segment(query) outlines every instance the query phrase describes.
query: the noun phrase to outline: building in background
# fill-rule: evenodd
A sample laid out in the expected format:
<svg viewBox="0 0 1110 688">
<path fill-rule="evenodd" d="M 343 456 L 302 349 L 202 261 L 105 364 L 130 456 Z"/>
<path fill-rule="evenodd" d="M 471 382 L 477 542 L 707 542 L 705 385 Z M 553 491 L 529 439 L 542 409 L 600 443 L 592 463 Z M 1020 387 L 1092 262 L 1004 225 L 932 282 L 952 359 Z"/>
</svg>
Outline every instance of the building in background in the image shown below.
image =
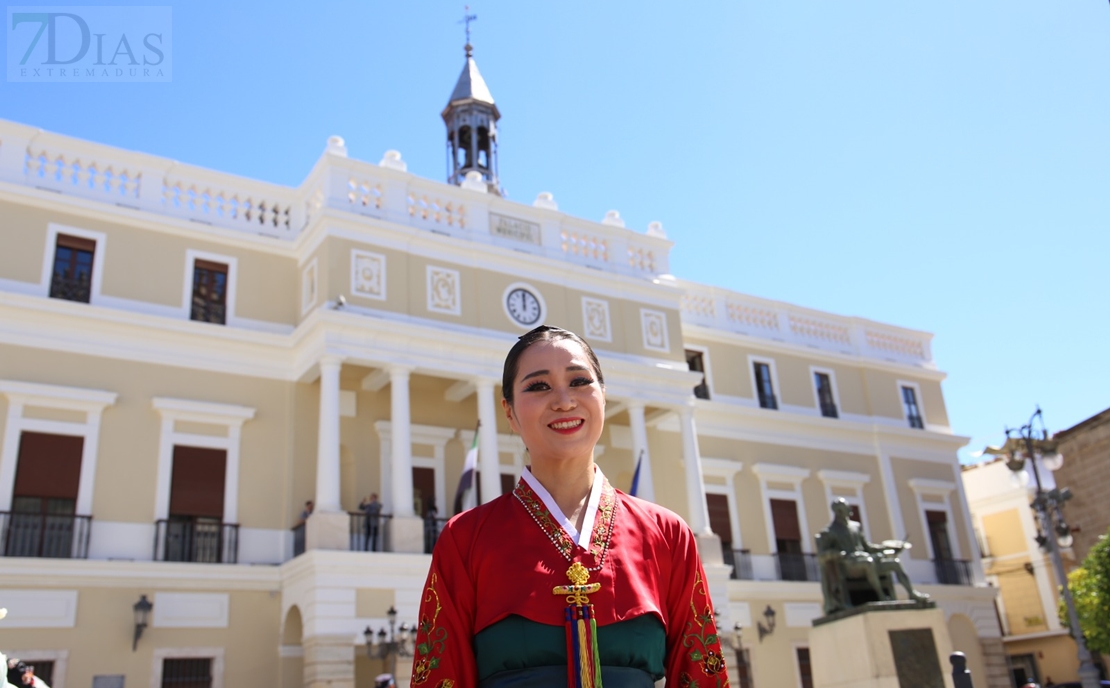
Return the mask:
<svg viewBox="0 0 1110 688">
<path fill-rule="evenodd" d="M 1015 687 L 1032 680 L 1039 683 L 1077 681 L 1079 664 L 1076 645 L 1067 628 L 1061 624 L 1057 613 L 1059 585 L 1049 555 L 1038 546 L 1036 516 L 1030 505 L 1035 495 L 1035 484 L 1026 473 L 1014 475 L 1001 458 L 963 467 L 963 481 L 972 517 L 981 545 L 983 571 L 988 583 L 1000 591 L 996 603 L 1011 672 Z M 1045 490 L 1056 487 L 1063 469 L 1054 472 L 1039 464 L 1039 472 Z M 1079 564 L 1074 547 L 1062 550 L 1065 566 L 1069 570 Z M 1074 512 L 1069 501 L 1065 515 L 1070 523 Z M 1071 458 L 1064 453 L 1064 467 Z"/>
<path fill-rule="evenodd" d="M 783 303 L 669 276 L 670 242 L 657 222 L 642 233 L 626 228 L 617 211 L 596 222 L 563 214 L 549 193 L 526 205 L 502 198 L 497 170 L 497 111 L 468 48 L 466 65 L 443 116 L 448 130 L 450 184 L 413 176 L 395 150 L 376 163 L 353 160 L 335 136 L 300 187 L 278 186 L 0 121 L 0 603 L 11 611 L 0 630 L 0 647 L 32 663 L 51 662 L 54 688 L 94 685 L 163 686 L 188 678 L 193 686 L 365 686 L 385 667 L 366 655 L 363 630 L 385 626 L 387 609 L 414 623 L 433 543 L 478 426 L 478 485 L 484 502 L 511 487 L 526 463 L 523 448 L 497 410 L 502 358 L 517 336 L 543 322 L 582 333 L 597 349 L 607 377 L 607 424 L 596 459 L 615 486 L 626 490 L 640 461 L 639 495 L 675 510 L 698 534 L 722 628 L 742 624 L 741 645 L 728 654 L 737 686 L 810 685 L 807 634 L 822 605 L 812 536 L 830 521 L 829 502 L 845 497 L 872 541 L 907 537 L 913 544 L 904 568 L 945 610 L 954 646 L 968 654 L 977 687 L 1009 684 L 992 590 L 984 582 L 955 450 L 968 441 L 951 430 L 928 333 Z M 381 521 L 368 524 L 360 506 L 371 492 L 381 496 Z M 135 606 L 143 596 L 153 604 L 146 627 L 137 627 Z"/>
<path fill-rule="evenodd" d="M 1060 469 L 1056 471 L 1056 477 L 1060 484 L 1071 489 L 1074 497 L 1067 504 L 1067 521 L 1072 527 L 1074 542 L 1073 549 L 1080 565 L 1100 537 L 1110 532 L 1110 409 L 1107 409 L 1067 429 L 1055 434 L 1064 462 Z"/>
</svg>

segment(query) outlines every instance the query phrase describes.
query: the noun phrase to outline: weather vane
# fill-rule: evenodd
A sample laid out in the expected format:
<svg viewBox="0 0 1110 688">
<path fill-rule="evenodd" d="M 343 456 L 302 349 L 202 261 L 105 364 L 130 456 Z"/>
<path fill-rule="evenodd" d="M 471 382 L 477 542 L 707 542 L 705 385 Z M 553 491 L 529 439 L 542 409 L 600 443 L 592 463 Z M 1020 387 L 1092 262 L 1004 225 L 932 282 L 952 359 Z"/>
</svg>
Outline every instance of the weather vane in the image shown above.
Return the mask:
<svg viewBox="0 0 1110 688">
<path fill-rule="evenodd" d="M 457 23 L 465 24 L 466 36 L 466 44 L 470 46 L 470 22 L 478 19 L 477 15 L 469 14 L 469 7 L 467 4 L 464 8 L 464 18 Z"/>
</svg>

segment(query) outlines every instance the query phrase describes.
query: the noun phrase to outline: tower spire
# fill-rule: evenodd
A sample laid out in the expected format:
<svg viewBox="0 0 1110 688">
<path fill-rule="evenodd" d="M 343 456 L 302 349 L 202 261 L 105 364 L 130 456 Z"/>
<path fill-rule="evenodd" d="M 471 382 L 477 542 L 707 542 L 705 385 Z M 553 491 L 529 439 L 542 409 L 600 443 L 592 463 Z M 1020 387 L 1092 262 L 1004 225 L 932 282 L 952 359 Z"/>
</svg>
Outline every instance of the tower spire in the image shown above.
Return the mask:
<svg viewBox="0 0 1110 688">
<path fill-rule="evenodd" d="M 497 122 L 500 117 L 498 109 L 473 57 L 473 47 L 470 41 L 470 23 L 478 18 L 466 6 L 463 19 L 457 23 L 465 24 L 466 37 L 464 66 L 442 116 L 447 128 L 448 181 L 453 184 L 461 185 L 469 173 L 478 172 L 491 193 L 502 194 L 498 178 L 497 153 Z"/>
</svg>

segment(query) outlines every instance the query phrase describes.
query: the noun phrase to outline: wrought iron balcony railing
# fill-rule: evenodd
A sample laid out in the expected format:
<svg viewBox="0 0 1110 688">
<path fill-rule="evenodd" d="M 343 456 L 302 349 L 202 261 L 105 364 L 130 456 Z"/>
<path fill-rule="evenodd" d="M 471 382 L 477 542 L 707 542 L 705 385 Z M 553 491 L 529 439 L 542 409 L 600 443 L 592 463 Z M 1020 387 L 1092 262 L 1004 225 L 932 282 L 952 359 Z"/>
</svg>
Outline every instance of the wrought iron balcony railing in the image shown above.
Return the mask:
<svg viewBox="0 0 1110 688">
<path fill-rule="evenodd" d="M 947 559 L 934 559 L 934 565 L 936 574 L 937 582 L 941 584 L 952 585 L 972 585 L 971 562 L 967 560 Z"/>
<path fill-rule="evenodd" d="M 55 514 L 0 512 L 0 535 L 3 539 L 0 548 L 4 556 L 15 557 L 68 558 L 87 559 L 91 517 L 68 514 Z"/>
<path fill-rule="evenodd" d="M 750 550 L 746 549 L 735 550 L 730 548 L 724 548 L 723 552 L 726 565 L 732 566 L 732 571 L 730 577 L 735 580 L 754 580 L 754 575 L 752 561 L 752 556 Z"/>
<path fill-rule="evenodd" d="M 807 553 L 775 553 L 774 556 L 779 580 L 788 581 L 820 581 L 817 559 L 815 554 Z"/>
<path fill-rule="evenodd" d="M 154 548 L 154 561 L 162 561 L 237 564 L 238 550 L 238 524 L 228 524 L 213 520 L 171 520 L 157 520 Z"/>
<path fill-rule="evenodd" d="M 350 542 L 349 547 L 350 551 L 385 551 L 385 533 L 387 520 L 391 518 L 391 514 L 382 514 L 373 519 L 369 519 L 365 513 L 361 512 L 349 512 L 350 524 Z"/>
</svg>

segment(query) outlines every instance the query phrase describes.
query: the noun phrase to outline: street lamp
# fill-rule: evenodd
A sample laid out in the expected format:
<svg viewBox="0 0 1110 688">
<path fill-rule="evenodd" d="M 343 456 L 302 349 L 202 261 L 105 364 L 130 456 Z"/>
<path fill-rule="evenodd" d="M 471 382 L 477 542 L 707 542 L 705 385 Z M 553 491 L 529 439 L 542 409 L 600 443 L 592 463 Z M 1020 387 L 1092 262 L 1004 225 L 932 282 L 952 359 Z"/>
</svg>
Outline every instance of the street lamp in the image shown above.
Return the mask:
<svg viewBox="0 0 1110 688">
<path fill-rule="evenodd" d="M 398 613 L 392 605 L 387 612 L 389 632 L 382 628 L 376 633 L 367 625 L 364 634 L 367 650 L 367 656 L 372 659 L 390 659 L 390 673 L 396 680 L 397 661 L 398 657 L 413 657 L 412 643 L 414 639 L 416 629 L 403 622 L 398 629 L 396 623 Z"/>
<path fill-rule="evenodd" d="M 1003 458 L 1011 471 L 1020 475 L 1029 459 L 1036 485 L 1036 493 L 1031 505 L 1038 517 L 1036 542 L 1050 555 L 1067 609 L 1071 634 L 1077 644 L 1080 666 L 1078 672 L 1083 688 L 1099 688 L 1099 675 L 1085 642 L 1063 566 L 1060 549 L 1070 547 L 1073 541 L 1069 527 L 1063 518 L 1062 505 L 1072 497 L 1070 489 L 1053 487 L 1050 491 L 1043 488 L 1037 462 L 1058 468 L 1061 462 L 1057 441 L 1050 435 L 1044 425 L 1042 413 L 1038 406 L 1028 423 L 1016 429 L 1006 428 L 1006 443 L 1001 447 L 987 447 L 983 453 Z M 1039 430 L 1033 423 L 1039 420 Z"/>
<path fill-rule="evenodd" d="M 137 644 L 143 632 L 148 625 L 149 614 L 153 606 L 144 593 L 137 602 L 133 606 L 134 620 L 133 653 L 137 648 Z"/>
</svg>

